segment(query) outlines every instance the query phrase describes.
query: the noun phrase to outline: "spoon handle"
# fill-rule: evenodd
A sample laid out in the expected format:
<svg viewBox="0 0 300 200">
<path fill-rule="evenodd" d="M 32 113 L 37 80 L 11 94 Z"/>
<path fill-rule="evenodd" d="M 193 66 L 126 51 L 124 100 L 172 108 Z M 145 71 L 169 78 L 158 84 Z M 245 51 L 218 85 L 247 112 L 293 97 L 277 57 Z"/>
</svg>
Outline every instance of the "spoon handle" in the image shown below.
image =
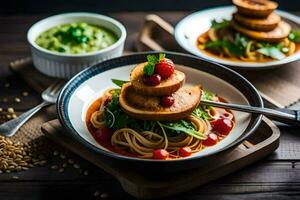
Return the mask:
<svg viewBox="0 0 300 200">
<path fill-rule="evenodd" d="M 14 135 L 18 130 L 28 119 L 42 108 L 45 106 L 51 104 L 45 101 L 35 107 L 22 114 L 18 117 L 17 118 L 4 123 L 0 125 L 0 135 L 7 136 L 5 137 L 10 137 Z"/>
<path fill-rule="evenodd" d="M 278 108 L 278 109 L 263 108 L 250 106 L 246 105 L 231 104 L 231 103 L 216 102 L 204 100 L 201 100 L 201 104 L 204 105 L 217 107 L 229 109 L 246 112 L 258 114 L 262 114 L 274 120 L 288 124 L 300 126 L 300 110 L 282 109 Z"/>
</svg>

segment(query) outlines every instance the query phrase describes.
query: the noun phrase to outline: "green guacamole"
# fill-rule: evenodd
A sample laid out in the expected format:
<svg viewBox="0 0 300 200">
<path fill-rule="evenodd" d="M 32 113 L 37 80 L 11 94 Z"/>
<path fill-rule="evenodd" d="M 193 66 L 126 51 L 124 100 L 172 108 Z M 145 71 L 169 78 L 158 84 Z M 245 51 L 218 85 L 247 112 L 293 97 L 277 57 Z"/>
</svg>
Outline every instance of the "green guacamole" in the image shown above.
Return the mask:
<svg viewBox="0 0 300 200">
<path fill-rule="evenodd" d="M 116 35 L 111 31 L 105 28 L 84 23 L 73 23 L 71 24 L 66 24 L 57 26 L 46 31 L 39 35 L 35 42 L 40 46 L 51 51 L 63 53 L 74 54 L 79 54 L 97 51 L 108 47 L 115 43 L 118 39 Z"/>
</svg>

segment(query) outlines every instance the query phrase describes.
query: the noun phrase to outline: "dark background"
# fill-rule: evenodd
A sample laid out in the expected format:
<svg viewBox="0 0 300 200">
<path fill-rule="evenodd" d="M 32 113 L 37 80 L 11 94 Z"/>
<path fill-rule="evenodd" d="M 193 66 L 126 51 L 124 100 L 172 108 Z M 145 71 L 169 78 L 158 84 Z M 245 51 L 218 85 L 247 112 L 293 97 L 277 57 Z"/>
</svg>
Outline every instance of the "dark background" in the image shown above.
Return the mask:
<svg viewBox="0 0 300 200">
<path fill-rule="evenodd" d="M 13 14 L 37 14 L 42 13 L 49 14 L 65 12 L 80 11 L 85 11 L 103 13 L 111 12 L 128 11 L 194 11 L 213 6 L 230 5 L 232 1 L 228 0 L 0 0 L 0 15 Z M 279 9 L 293 11 L 300 10 L 300 0 L 276 0 L 280 4 Z"/>
</svg>

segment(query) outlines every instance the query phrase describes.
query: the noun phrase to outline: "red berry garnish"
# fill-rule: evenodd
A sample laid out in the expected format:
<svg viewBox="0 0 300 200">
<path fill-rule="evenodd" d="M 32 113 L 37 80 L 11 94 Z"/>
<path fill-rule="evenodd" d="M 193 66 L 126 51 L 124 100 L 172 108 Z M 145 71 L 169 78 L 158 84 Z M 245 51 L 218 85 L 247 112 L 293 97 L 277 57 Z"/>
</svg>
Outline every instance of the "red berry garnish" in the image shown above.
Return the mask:
<svg viewBox="0 0 300 200">
<path fill-rule="evenodd" d="M 163 107 L 171 107 L 173 105 L 175 101 L 174 97 L 170 96 L 164 96 L 161 98 L 161 102 L 160 102 Z"/>
<path fill-rule="evenodd" d="M 192 149 L 191 151 L 190 147 L 180 147 L 179 150 L 179 155 L 182 157 L 187 157 L 191 155 L 192 153 Z"/>
<path fill-rule="evenodd" d="M 155 73 L 159 74 L 163 79 L 169 78 L 174 72 L 175 70 L 175 66 L 173 62 L 169 59 L 165 59 L 167 58 L 164 59 L 159 61 L 160 62 L 155 65 Z"/>
<path fill-rule="evenodd" d="M 163 149 L 157 149 L 153 151 L 153 157 L 154 159 L 163 160 L 167 159 L 169 155 L 168 151 L 167 151 Z"/>
<path fill-rule="evenodd" d="M 155 86 L 160 84 L 161 80 L 161 76 L 158 74 L 154 74 L 150 76 L 144 75 L 143 80 L 144 83 L 149 86 Z"/>
</svg>

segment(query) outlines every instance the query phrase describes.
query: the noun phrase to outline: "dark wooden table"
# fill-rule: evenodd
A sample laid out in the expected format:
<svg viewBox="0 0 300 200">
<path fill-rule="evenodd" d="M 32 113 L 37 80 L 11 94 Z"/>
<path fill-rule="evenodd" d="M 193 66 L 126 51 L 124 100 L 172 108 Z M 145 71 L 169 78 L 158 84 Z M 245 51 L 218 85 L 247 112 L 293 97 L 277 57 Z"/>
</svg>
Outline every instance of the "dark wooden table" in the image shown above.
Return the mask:
<svg viewBox="0 0 300 200">
<path fill-rule="evenodd" d="M 279 148 L 273 154 L 261 161 L 223 178 L 210 184 L 176 196 L 171 199 L 282 199 L 300 199 L 300 129 L 296 127 L 292 127 L 279 125 L 282 135 Z M 88 170 L 89 174 L 79 173 L 75 168 L 67 168 L 64 173 L 51 170 L 51 166 L 55 162 L 55 158 L 43 167 L 38 167 L 25 172 L 6 174 L 0 174 L 0 199 L 7 200 L 14 199 L 98 199 L 107 197 L 107 199 L 130 199 L 131 197 L 123 192 L 119 184 L 111 176 L 106 174 L 87 162 L 74 155 L 69 155 L 80 164 L 82 169 Z M 0 16 L 0 107 L 5 109 L 11 106 L 20 112 L 27 110 L 40 102 L 40 96 L 29 88 L 21 78 L 11 72 L 8 67 L 9 62 L 19 58 L 22 58 L 30 55 L 29 47 L 26 41 L 26 31 L 34 22 L 45 17 L 41 15 L 14 16 Z M 148 13 L 126 13 L 110 14 L 114 17 L 124 23 L 128 32 L 128 38 L 126 42 L 126 50 L 132 50 L 137 36 L 137 33 L 143 21 L 143 17 Z M 161 12 L 157 13 L 172 24 L 174 24 L 187 13 L 181 12 Z M 29 97 L 22 97 L 22 102 L 18 103 L 14 101 L 14 97 L 19 97 L 23 91 L 29 92 Z"/>
</svg>

